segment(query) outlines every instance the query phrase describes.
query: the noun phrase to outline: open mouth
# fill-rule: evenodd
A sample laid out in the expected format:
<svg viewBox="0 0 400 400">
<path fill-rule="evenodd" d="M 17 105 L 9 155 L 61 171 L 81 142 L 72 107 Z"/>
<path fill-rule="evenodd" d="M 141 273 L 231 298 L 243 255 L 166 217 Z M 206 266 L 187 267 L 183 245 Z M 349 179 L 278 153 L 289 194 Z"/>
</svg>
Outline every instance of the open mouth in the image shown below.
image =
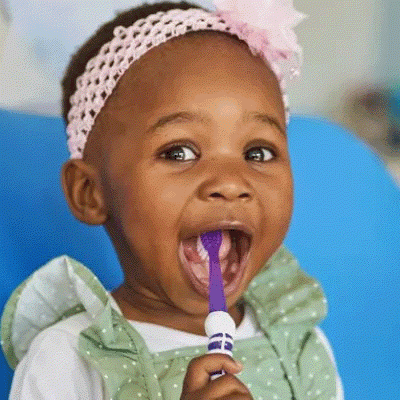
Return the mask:
<svg viewBox="0 0 400 400">
<path fill-rule="evenodd" d="M 239 284 L 243 275 L 248 259 L 252 240 L 251 236 L 241 230 L 233 229 L 223 230 L 223 241 L 220 251 L 220 260 L 221 273 L 223 281 L 225 296 L 227 296 L 235 290 Z M 209 293 L 209 262 L 201 257 L 197 250 L 197 245 L 198 235 L 180 242 L 179 251 L 179 256 L 182 266 L 188 277 L 193 287 L 203 296 L 208 297 Z"/>
</svg>

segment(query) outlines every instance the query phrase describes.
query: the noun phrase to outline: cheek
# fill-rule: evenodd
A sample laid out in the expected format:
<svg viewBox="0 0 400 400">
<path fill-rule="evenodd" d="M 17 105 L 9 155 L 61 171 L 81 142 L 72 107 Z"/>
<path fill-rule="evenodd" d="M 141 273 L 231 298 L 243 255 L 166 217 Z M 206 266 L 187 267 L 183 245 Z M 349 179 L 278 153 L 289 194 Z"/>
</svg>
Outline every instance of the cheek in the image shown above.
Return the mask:
<svg viewBox="0 0 400 400">
<path fill-rule="evenodd" d="M 154 214 L 158 214 L 158 217 L 168 218 L 180 213 L 180 211 L 184 203 L 187 196 L 187 186 L 179 184 L 175 178 L 169 179 L 165 176 L 160 177 L 160 175 L 150 175 L 144 176 L 138 187 L 141 191 L 141 199 L 148 204 L 147 208 L 149 213 Z"/>
<path fill-rule="evenodd" d="M 286 179 L 282 181 L 281 189 L 282 193 L 281 200 L 284 206 L 284 208 L 287 214 L 291 215 L 293 211 L 294 199 L 294 186 L 293 177 L 291 171 L 289 170 L 286 175 Z"/>
<path fill-rule="evenodd" d="M 123 185 L 119 191 L 120 202 L 122 206 L 122 218 L 124 218 L 126 223 L 145 226 L 147 230 L 151 230 L 155 233 L 161 229 L 163 231 L 168 228 L 176 226 L 176 222 L 181 214 L 182 209 L 186 201 L 187 195 L 184 185 L 180 187 L 176 182 L 176 177 L 173 182 L 164 176 L 160 179 L 160 175 L 149 173 L 149 171 L 139 171 L 135 174 L 136 178 L 132 178 Z M 159 221 L 163 221 L 162 225 Z"/>
<path fill-rule="evenodd" d="M 293 178 L 290 170 L 279 176 L 273 184 L 273 190 L 269 191 L 268 195 L 266 196 L 266 200 L 265 205 L 266 209 L 273 209 L 273 212 L 271 216 L 276 224 L 283 226 L 287 225 L 290 221 L 292 216 L 293 210 L 294 201 L 293 184 Z"/>
<path fill-rule="evenodd" d="M 294 195 L 294 188 L 293 177 L 291 173 L 288 173 L 287 178 L 283 185 L 282 186 L 282 198 L 284 203 L 286 203 L 288 211 L 291 213 L 293 211 Z"/>
</svg>

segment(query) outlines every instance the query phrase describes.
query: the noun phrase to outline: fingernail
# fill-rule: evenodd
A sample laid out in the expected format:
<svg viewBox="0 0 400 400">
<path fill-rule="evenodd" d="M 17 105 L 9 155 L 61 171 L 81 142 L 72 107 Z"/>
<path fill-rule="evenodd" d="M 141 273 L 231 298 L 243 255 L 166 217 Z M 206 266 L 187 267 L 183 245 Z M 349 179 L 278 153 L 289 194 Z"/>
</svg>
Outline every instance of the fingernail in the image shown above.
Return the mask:
<svg viewBox="0 0 400 400">
<path fill-rule="evenodd" d="M 236 364 L 238 368 L 242 369 L 243 368 L 243 364 L 241 362 L 237 361 L 235 361 Z"/>
</svg>

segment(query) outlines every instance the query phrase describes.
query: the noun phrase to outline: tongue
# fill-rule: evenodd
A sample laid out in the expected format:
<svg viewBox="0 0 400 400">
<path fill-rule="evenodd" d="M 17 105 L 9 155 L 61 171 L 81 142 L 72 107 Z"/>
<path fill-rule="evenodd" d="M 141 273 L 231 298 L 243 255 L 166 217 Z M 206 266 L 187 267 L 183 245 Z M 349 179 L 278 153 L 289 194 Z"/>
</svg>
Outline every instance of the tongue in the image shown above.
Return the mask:
<svg viewBox="0 0 400 400">
<path fill-rule="evenodd" d="M 205 262 L 198 253 L 197 248 L 197 237 L 195 237 L 182 241 L 184 253 L 188 260 L 197 263 L 203 263 Z M 232 245 L 229 231 L 224 230 L 226 231 L 222 231 L 222 242 L 221 246 L 219 250 L 219 256 L 220 262 L 226 259 L 228 255 Z"/>
</svg>

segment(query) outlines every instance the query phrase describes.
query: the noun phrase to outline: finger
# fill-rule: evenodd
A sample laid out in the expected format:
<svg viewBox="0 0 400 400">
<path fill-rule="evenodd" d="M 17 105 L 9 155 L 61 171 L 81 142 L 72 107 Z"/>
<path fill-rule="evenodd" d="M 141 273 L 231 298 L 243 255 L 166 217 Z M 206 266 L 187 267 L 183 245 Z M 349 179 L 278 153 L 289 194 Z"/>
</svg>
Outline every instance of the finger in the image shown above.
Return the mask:
<svg viewBox="0 0 400 400">
<path fill-rule="evenodd" d="M 250 395 L 237 394 L 233 394 L 221 398 L 215 399 L 218 400 L 254 400 L 254 398 Z"/>
<path fill-rule="evenodd" d="M 210 374 L 216 371 L 223 370 L 230 374 L 238 373 L 241 369 L 236 363 L 233 358 L 227 355 L 218 353 L 214 353 L 212 354 L 206 354 L 194 359 L 189 363 L 184 382 L 184 387 L 191 392 L 204 388 L 210 382 Z M 219 378 L 215 380 L 221 379 Z"/>
<path fill-rule="evenodd" d="M 213 381 L 209 382 L 207 386 L 202 390 L 202 398 L 209 399 L 218 399 L 223 398 L 228 396 L 229 400 L 233 395 L 249 396 L 250 393 L 247 387 L 237 378 L 231 374 L 226 374 Z"/>
</svg>

